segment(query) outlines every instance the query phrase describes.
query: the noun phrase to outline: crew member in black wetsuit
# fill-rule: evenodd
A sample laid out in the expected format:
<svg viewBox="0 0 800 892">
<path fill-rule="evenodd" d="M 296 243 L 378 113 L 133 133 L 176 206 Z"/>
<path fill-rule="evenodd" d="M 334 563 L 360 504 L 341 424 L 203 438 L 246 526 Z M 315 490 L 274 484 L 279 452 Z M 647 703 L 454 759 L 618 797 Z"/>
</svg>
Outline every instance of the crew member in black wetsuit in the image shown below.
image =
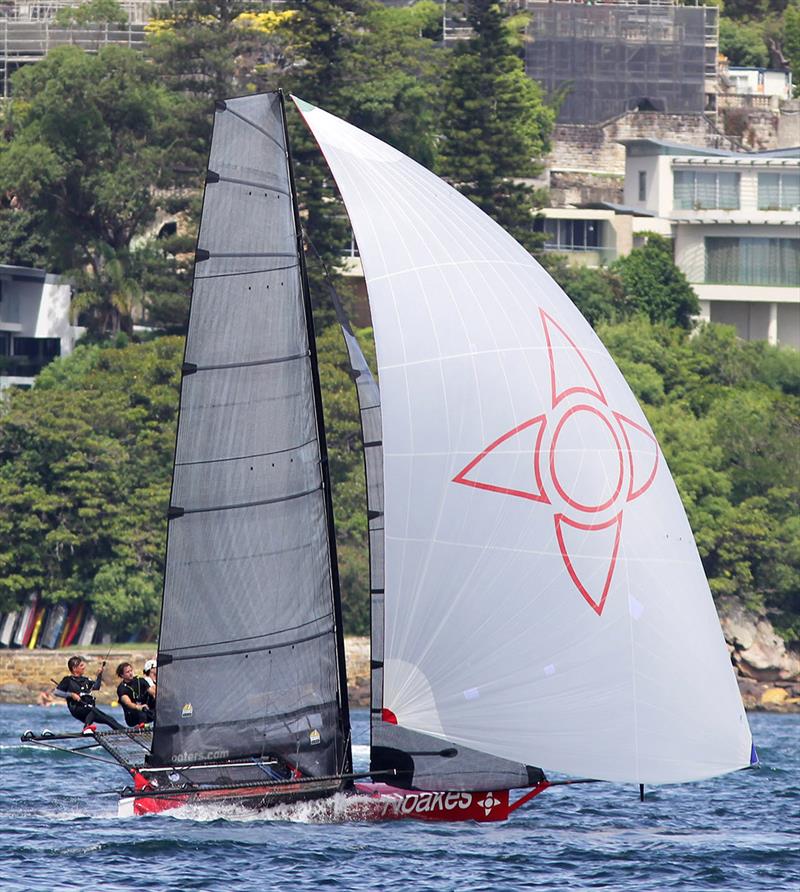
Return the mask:
<svg viewBox="0 0 800 892">
<path fill-rule="evenodd" d="M 96 707 L 93 691 L 99 690 L 104 663 L 98 671 L 94 682 L 85 676 L 86 663 L 81 656 L 71 656 L 67 663 L 70 674 L 61 679 L 54 692 L 55 696 L 65 699 L 71 715 L 84 724 L 83 732 L 96 731 L 96 724 L 103 724 L 120 731 L 125 728 L 116 719 Z"/>
<path fill-rule="evenodd" d="M 149 686 L 143 677 L 134 677 L 134 670 L 131 664 L 123 661 L 117 668 L 116 673 L 121 680 L 117 688 L 117 697 L 123 709 L 127 726 L 132 727 L 155 721 L 155 714 L 148 704 L 149 696 Z"/>
</svg>

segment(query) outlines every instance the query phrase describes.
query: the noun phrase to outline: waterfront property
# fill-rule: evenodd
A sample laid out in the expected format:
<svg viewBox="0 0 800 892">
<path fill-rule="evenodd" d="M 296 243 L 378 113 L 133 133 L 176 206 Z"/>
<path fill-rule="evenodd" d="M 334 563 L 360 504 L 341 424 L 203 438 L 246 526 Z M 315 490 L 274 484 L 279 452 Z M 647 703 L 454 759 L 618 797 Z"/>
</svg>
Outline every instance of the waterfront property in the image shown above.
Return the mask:
<svg viewBox="0 0 800 892">
<path fill-rule="evenodd" d="M 701 318 L 735 326 L 740 337 L 800 348 L 800 155 L 797 149 L 744 153 L 687 146 L 654 139 L 626 140 L 625 205 L 654 214 L 651 220 L 634 219 L 634 231 L 650 228 L 674 237 L 676 262 L 692 284 L 701 302 Z"/>
<path fill-rule="evenodd" d="M 70 354 L 83 329 L 71 324 L 70 317 L 71 287 L 56 276 L 47 273 L 43 270 L 16 266 L 0 265 L 0 390 L 10 386 L 30 386 L 34 378 L 44 366 L 58 356 Z"/>
</svg>

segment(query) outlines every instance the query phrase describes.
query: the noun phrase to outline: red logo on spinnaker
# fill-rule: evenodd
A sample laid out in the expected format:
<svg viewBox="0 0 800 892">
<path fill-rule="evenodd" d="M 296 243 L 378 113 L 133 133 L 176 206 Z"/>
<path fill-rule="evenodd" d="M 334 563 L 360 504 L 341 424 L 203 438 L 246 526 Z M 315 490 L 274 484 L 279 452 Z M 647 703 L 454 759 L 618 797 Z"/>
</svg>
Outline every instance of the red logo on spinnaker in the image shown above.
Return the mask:
<svg viewBox="0 0 800 892">
<path fill-rule="evenodd" d="M 455 483 L 553 506 L 560 502 L 566 507 L 562 510 L 552 507 L 555 535 L 567 572 L 576 588 L 598 616 L 602 614 L 615 571 L 621 536 L 624 504 L 640 497 L 651 485 L 658 469 L 659 451 L 656 440 L 647 428 L 610 407 L 598 375 L 566 330 L 549 313 L 539 310 L 547 346 L 550 377 L 550 409 L 517 424 L 493 440 L 453 478 Z M 530 454 L 530 466 L 525 462 L 521 473 L 515 457 Z M 514 462 L 503 460 L 513 455 Z"/>
</svg>

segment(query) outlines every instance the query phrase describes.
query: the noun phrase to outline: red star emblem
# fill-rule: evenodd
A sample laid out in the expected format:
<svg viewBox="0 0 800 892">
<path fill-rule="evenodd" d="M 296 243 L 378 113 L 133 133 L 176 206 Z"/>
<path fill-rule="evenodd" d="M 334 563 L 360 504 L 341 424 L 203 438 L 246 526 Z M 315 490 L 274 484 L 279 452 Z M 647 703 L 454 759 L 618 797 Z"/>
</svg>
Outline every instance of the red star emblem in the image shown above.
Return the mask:
<svg viewBox="0 0 800 892">
<path fill-rule="evenodd" d="M 539 309 L 548 351 L 550 378 L 550 405 L 547 411 L 521 422 L 491 442 L 453 478 L 453 482 L 491 492 L 538 502 L 552 510 L 556 540 L 571 581 L 599 617 L 602 613 L 614 574 L 619 549 L 625 505 L 643 495 L 651 485 L 658 469 L 659 451 L 655 438 L 645 427 L 609 407 L 603 387 L 593 369 L 564 327 L 543 310 Z M 519 472 L 518 454 L 530 454 L 533 461 Z"/>
</svg>

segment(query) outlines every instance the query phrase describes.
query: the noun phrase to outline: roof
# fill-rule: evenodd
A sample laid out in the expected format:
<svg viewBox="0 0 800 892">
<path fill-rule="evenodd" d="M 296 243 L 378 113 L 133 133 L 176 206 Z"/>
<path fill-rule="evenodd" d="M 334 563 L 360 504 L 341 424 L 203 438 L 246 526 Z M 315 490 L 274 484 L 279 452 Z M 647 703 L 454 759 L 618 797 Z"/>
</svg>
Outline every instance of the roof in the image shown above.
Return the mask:
<svg viewBox="0 0 800 892">
<path fill-rule="evenodd" d="M 627 214 L 640 217 L 654 217 L 658 215 L 654 212 L 613 202 L 603 201 L 597 201 L 595 202 L 589 202 L 581 204 L 581 208 L 592 209 L 600 209 L 609 210 L 619 214 Z"/>
<path fill-rule="evenodd" d="M 47 275 L 46 271 L 37 268 L 0 264 L 0 277 L 9 278 L 15 281 L 44 281 Z"/>
<path fill-rule="evenodd" d="M 749 152 L 718 149 L 682 144 L 664 140 L 649 138 L 638 138 L 634 139 L 621 139 L 617 141 L 633 150 L 632 154 L 650 154 L 690 156 L 695 155 L 721 157 L 746 160 L 751 161 L 761 159 L 779 158 L 800 159 L 800 147 L 790 147 L 757 152 Z"/>
</svg>

